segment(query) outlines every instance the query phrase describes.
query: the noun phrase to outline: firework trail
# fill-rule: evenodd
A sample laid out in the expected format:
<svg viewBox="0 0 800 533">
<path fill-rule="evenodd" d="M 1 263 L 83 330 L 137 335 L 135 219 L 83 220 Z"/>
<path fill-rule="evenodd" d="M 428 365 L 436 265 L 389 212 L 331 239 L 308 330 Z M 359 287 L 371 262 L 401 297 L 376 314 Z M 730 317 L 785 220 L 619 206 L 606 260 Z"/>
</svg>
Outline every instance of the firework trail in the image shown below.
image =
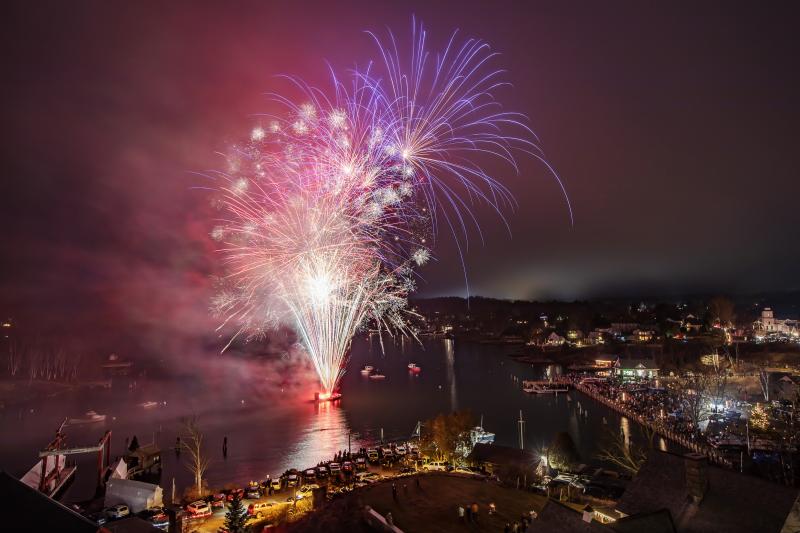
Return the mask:
<svg viewBox="0 0 800 533">
<path fill-rule="evenodd" d="M 484 42 L 471 39 L 457 46 L 454 33 L 444 51 L 433 58 L 425 50 L 426 31 L 414 22 L 412 53 L 405 64 L 391 33 L 386 44 L 371 33 L 379 51 L 381 68 L 370 67 L 349 73 L 347 83 L 334 74 L 330 94 L 289 77 L 305 96 L 300 103 L 273 94 L 286 110 L 279 116 L 270 116 L 252 130 L 249 140 L 232 151 L 227 172 L 218 172 L 217 204 L 224 216 L 211 235 L 218 242 L 228 270 L 211 305 L 225 324 L 234 324 L 240 336 L 257 337 L 285 324 L 294 328 L 316 370 L 325 393 L 332 394 L 343 374 L 352 336 L 369 323 L 381 330 L 413 335 L 406 300 L 415 287 L 415 269 L 429 261 L 434 237 L 443 223 L 462 248 L 471 224 L 481 232 L 470 206 L 479 201 L 491 205 L 498 213 L 515 202 L 509 191 L 485 172 L 477 161 L 493 155 L 515 167 L 514 151 L 523 151 L 543 159 L 521 114 L 504 112 L 493 95 L 503 84 L 500 71 L 488 69 L 494 55 Z"/>
</svg>

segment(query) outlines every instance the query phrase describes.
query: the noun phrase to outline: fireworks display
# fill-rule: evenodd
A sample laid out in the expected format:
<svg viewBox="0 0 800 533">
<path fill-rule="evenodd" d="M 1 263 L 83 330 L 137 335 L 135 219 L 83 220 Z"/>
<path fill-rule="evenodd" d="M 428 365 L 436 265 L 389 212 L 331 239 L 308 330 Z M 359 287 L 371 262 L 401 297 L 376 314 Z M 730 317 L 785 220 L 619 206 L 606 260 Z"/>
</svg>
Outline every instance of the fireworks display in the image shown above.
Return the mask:
<svg viewBox="0 0 800 533">
<path fill-rule="evenodd" d="M 410 58 L 402 55 L 391 33 L 386 45 L 373 33 L 381 64 L 348 72 L 346 80 L 333 74 L 332 89 L 326 92 L 289 77 L 304 96 L 298 102 L 275 94 L 284 111 L 278 116 L 265 117 L 251 132 L 247 141 L 231 150 L 228 170 L 217 173 L 220 223 L 211 233 L 226 261 L 226 274 L 211 305 L 224 325 L 233 324 L 241 335 L 256 337 L 282 326 L 294 327 L 326 393 L 333 393 L 343 373 L 353 334 L 369 325 L 390 333 L 413 334 L 406 297 L 415 289 L 415 269 L 430 261 L 433 241 L 441 225 L 462 247 L 471 224 L 479 230 L 471 206 L 485 202 L 499 212 L 514 202 L 508 190 L 486 172 L 480 163 L 498 157 L 515 169 L 514 150 L 521 150 L 541 158 L 521 115 L 503 111 L 493 94 L 504 85 L 499 72 L 488 67 L 494 55 L 485 42 L 471 39 L 457 45 L 455 33 L 438 56 L 426 53 L 426 31 L 414 23 Z"/>
</svg>

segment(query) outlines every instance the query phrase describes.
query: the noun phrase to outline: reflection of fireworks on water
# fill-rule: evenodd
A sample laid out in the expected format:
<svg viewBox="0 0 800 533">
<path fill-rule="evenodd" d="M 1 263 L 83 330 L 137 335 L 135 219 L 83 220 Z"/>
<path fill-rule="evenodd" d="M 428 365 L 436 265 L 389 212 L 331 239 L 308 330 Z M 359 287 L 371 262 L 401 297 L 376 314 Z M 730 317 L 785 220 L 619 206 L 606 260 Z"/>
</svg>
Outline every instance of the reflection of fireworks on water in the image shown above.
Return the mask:
<svg viewBox="0 0 800 533">
<path fill-rule="evenodd" d="M 429 243 L 442 221 L 458 241 L 475 219 L 469 205 L 478 200 L 498 210 L 514 202 L 508 190 L 489 176 L 474 158 L 483 154 L 498 157 L 513 165 L 512 150 L 519 149 L 540 157 L 521 116 L 502 111 L 493 94 L 502 84 L 499 71 L 486 70 L 493 55 L 486 44 L 472 39 L 457 47 L 453 36 L 444 52 L 434 58 L 425 53 L 425 31 L 415 24 L 409 67 L 404 69 L 394 40 L 385 48 L 375 36 L 385 69 L 382 79 L 370 68 L 354 72 L 349 86 L 334 75 L 331 95 L 292 79 L 306 95 L 301 105 L 276 95 L 287 111 L 252 130 L 248 142 L 236 148 L 229 158 L 229 171 L 217 173 L 223 221 L 211 232 L 226 260 L 227 274 L 212 304 L 213 310 L 245 336 L 258 336 L 282 325 L 291 325 L 297 332 L 327 394 L 335 389 L 342 374 L 353 334 L 370 322 L 382 330 L 409 333 L 407 295 L 415 286 L 413 269 L 430 261 Z"/>
</svg>

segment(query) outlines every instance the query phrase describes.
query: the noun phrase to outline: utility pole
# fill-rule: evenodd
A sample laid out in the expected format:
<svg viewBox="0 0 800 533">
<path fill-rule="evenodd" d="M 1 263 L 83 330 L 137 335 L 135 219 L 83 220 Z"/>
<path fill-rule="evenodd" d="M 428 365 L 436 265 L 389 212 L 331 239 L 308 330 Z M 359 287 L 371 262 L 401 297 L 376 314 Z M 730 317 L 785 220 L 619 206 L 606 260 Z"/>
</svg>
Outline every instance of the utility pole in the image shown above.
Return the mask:
<svg viewBox="0 0 800 533">
<path fill-rule="evenodd" d="M 525 422 L 522 415 L 522 411 L 520 408 L 519 415 L 518 425 L 519 433 L 519 441 L 520 449 L 523 450 L 524 448 L 524 428 Z"/>
</svg>

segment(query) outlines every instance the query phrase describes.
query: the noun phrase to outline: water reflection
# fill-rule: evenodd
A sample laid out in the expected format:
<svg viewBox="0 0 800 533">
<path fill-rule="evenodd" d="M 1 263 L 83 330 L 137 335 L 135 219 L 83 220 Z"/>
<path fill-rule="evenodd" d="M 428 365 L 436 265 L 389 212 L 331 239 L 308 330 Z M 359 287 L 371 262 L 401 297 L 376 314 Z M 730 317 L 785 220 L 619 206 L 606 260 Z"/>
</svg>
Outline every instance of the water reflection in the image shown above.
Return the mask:
<svg viewBox="0 0 800 533">
<path fill-rule="evenodd" d="M 315 410 L 315 415 L 308 418 L 307 425 L 302 434 L 287 455 L 291 458 L 291 463 L 297 467 L 306 467 L 315 465 L 322 460 L 331 459 L 336 453 L 347 449 L 349 428 L 346 423 L 343 411 L 338 404 L 326 402 L 319 405 Z"/>
<path fill-rule="evenodd" d="M 558 376 L 562 369 L 557 365 L 541 366 L 526 365 L 502 356 L 501 347 L 465 343 L 439 339 L 426 341 L 423 347 L 412 341 L 386 342 L 383 348 L 375 337 L 354 340 L 349 372 L 343 378 L 341 403 L 316 406 L 305 398 L 264 398 L 242 395 L 248 382 L 239 382 L 241 376 L 224 374 L 226 366 L 220 366 L 220 377 L 232 386 L 210 390 L 201 379 L 140 379 L 138 388 L 82 390 L 0 411 L 0 434 L 15 436 L 0 440 L 0 468 L 22 476 L 38 459 L 38 450 L 52 439 L 56 429 L 64 418 L 94 409 L 110 416 L 102 425 L 68 428 L 69 442 L 78 445 L 95 443 L 105 429 L 113 429 L 112 455 L 119 455 L 125 438 L 137 435 L 140 441 L 149 440 L 153 432 L 163 451 L 163 484 L 168 487 L 175 476 L 179 494 L 191 481 L 191 475 L 172 451 L 184 417 L 196 413 L 206 437 L 212 462 L 207 473 L 210 486 L 246 482 L 293 467 L 304 468 L 333 457 L 336 452 L 347 449 L 349 434 L 354 448 L 378 442 L 383 429 L 387 440 L 410 438 L 418 421 L 458 409 L 468 409 L 483 419 L 485 429 L 496 434 L 496 444 L 519 447 L 517 420 L 521 409 L 525 420 L 525 449 L 545 448 L 559 431 L 571 434 L 584 462 L 593 462 L 606 427 L 619 427 L 628 441 L 642 437 L 627 420 L 576 392 L 557 395 L 528 395 L 521 390 L 521 380 Z M 367 363 L 381 368 L 387 379 L 372 381 L 358 371 Z M 91 456 L 78 472 L 87 479 L 86 490 L 95 488 Z M 140 405 L 149 399 L 167 403 L 148 410 Z M 423 370 L 412 376 L 406 365 L 415 361 Z M 222 457 L 223 438 L 228 437 L 228 459 Z"/>
<path fill-rule="evenodd" d="M 455 356 L 454 339 L 444 339 L 444 346 L 446 369 L 447 382 L 450 395 L 450 411 L 457 411 L 457 406 L 456 381 L 455 376 Z"/>
<path fill-rule="evenodd" d="M 627 417 L 622 417 L 620 420 L 620 431 L 623 438 L 623 441 L 626 447 L 629 447 L 631 442 L 631 437 L 630 422 Z"/>
</svg>

